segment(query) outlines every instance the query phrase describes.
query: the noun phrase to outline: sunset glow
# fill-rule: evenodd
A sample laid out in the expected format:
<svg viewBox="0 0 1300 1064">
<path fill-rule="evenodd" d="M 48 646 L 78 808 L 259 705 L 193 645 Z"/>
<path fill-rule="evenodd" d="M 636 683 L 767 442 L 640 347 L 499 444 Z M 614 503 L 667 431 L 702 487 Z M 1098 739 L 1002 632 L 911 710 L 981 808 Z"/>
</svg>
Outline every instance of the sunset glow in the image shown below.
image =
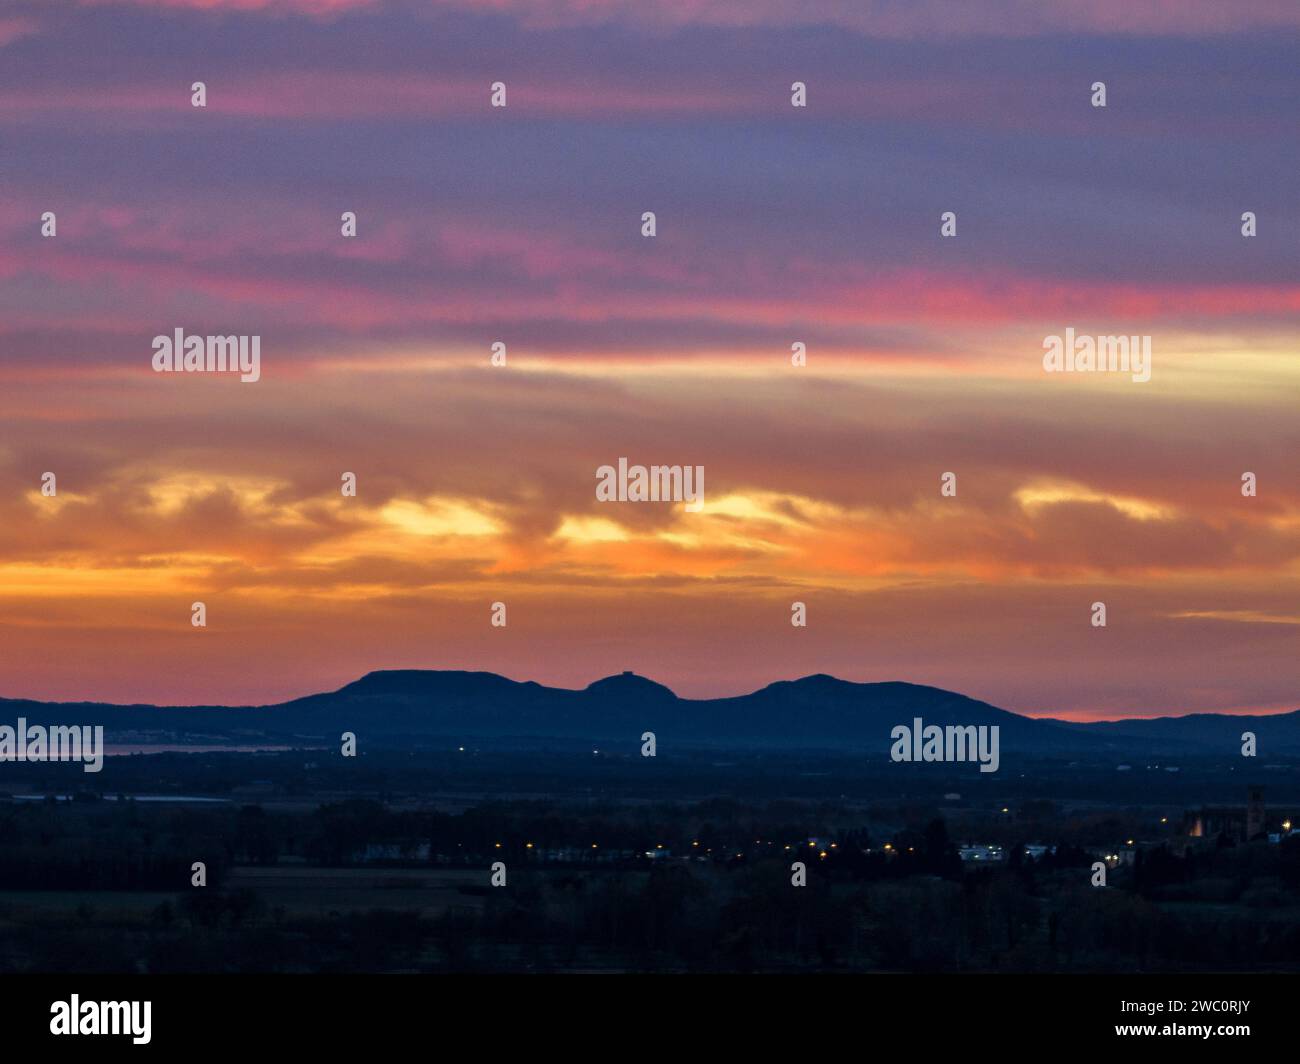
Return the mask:
<svg viewBox="0 0 1300 1064">
<path fill-rule="evenodd" d="M 940 685 L 1018 712 L 1083 719 L 1221 710 L 1295 710 L 1300 632 L 1300 117 L 1287 90 L 1300 14 L 1284 6 L 1236 25 L 1221 4 L 1189 3 L 1177 27 L 1114 3 L 1094 25 L 1067 2 L 1040 4 L 1041 36 L 1016 19 L 940 18 L 926 1 L 871 18 L 853 6 L 795 27 L 772 5 L 530 4 L 387 4 L 318 0 L 77 4 L 55 0 L 0 18 L 0 125 L 7 162 L 0 206 L 0 696 L 130 702 L 260 704 L 332 688 L 377 668 L 475 668 L 567 687 L 630 668 L 689 696 L 738 694 L 806 673 Z M 261 335 L 262 380 L 151 372 L 150 339 L 174 330 Z M 706 467 L 704 508 L 598 503 L 595 469 L 620 459 Z M 1152 336 L 1153 377 L 1043 373 L 1043 337 L 1065 331 Z M 1089 109 L 1086 89 L 1102 65 L 1116 90 L 1105 113 Z M 807 113 L 791 113 L 788 87 L 797 76 L 810 84 Z M 510 108 L 488 113 L 488 85 L 508 81 Z M 579 83 L 564 68 L 565 57 L 596 57 Z M 958 212 L 958 237 L 939 239 L 940 212 Z M 189 107 L 191 81 L 207 82 L 209 108 Z M 493 601 L 509 603 L 509 628 L 488 626 Z M 1092 601 L 1108 603 L 1108 627 L 1089 627 Z M 357 212 L 357 238 L 339 236 L 340 212 Z M 643 241 L 638 218 L 657 211 L 659 235 Z M 791 630 L 792 601 L 807 603 L 808 628 Z M 205 631 L 187 623 L 195 600 L 209 609 Z M 58 237 L 41 238 L 43 211 L 57 212 Z M 1240 236 L 1245 210 L 1258 213 L 1259 236 Z M 508 345 L 508 366 L 488 364 L 494 341 Z M 791 366 L 792 343 L 807 344 L 808 366 Z M 938 491 L 947 471 L 958 474 L 955 499 Z M 357 497 L 340 495 L 343 473 L 356 473 Z"/>
</svg>

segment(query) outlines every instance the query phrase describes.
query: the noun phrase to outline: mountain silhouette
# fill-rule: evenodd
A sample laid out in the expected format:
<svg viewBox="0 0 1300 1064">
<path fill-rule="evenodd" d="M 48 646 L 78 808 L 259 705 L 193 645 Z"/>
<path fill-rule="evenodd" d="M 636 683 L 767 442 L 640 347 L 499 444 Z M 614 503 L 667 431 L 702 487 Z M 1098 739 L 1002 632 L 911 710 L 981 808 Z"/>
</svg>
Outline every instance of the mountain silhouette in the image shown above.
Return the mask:
<svg viewBox="0 0 1300 1064">
<path fill-rule="evenodd" d="M 174 741 L 299 743 L 336 740 L 343 731 L 354 732 L 371 746 L 443 747 L 454 742 L 506 742 L 519 747 L 541 744 L 604 743 L 632 748 L 646 731 L 654 732 L 659 744 L 738 749 L 796 749 L 887 752 L 892 728 L 921 719 L 925 725 L 998 725 L 1002 750 L 1044 755 L 1137 757 L 1153 754 L 1239 754 L 1242 731 L 1255 732 L 1261 754 L 1300 754 L 1300 711 L 1269 716 L 1211 714 L 1089 723 L 1023 716 L 943 689 L 901 682 L 856 683 L 821 674 L 771 684 L 747 695 L 709 699 L 682 699 L 665 686 L 631 672 L 599 679 L 582 690 L 555 688 L 485 672 L 382 669 L 338 689 L 274 705 L 231 707 L 209 706 L 167 707 L 0 699 L 0 723 L 24 716 L 30 724 L 105 725 L 107 742 L 138 741 L 141 735 Z"/>
</svg>

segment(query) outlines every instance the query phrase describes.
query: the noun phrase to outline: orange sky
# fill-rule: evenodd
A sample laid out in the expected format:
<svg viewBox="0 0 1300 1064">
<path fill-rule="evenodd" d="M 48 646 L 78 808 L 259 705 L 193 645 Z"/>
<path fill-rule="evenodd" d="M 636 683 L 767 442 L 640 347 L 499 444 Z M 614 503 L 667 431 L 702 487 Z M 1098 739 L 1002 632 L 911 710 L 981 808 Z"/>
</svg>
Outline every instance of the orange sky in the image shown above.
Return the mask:
<svg viewBox="0 0 1300 1064">
<path fill-rule="evenodd" d="M 808 673 L 937 684 L 1019 711 L 1088 718 L 1216 710 L 1294 710 L 1300 643 L 1300 172 L 1293 8 L 1264 3 L 1186 5 L 1177 18 L 1120 4 L 988 4 L 988 18 L 921 1 L 875 15 L 864 5 L 747 5 L 560 4 L 418 5 L 291 0 L 47 2 L 0 19 L 0 133 L 7 150 L 0 218 L 0 696 L 175 703 L 266 702 L 332 688 L 379 667 L 479 668 L 566 686 L 631 668 L 690 696 L 732 694 Z M 261 336 L 261 381 L 151 371 L 151 338 L 175 330 Z M 596 501 L 596 468 L 619 460 L 705 467 L 705 507 Z M 1151 336 L 1153 376 L 1044 373 L 1043 340 L 1065 332 Z M 1089 106 L 1089 85 L 1105 75 L 1113 90 L 1106 110 Z M 508 81 L 511 106 L 493 114 L 487 86 Z M 209 84 L 208 108 L 189 105 L 197 70 Z M 792 79 L 808 83 L 808 109 L 790 108 Z M 507 628 L 489 626 L 492 602 L 507 603 Z M 808 628 L 790 626 L 793 601 L 807 603 Z M 940 237 L 942 211 L 958 215 L 958 236 Z M 208 628 L 190 626 L 192 602 L 207 604 Z M 358 236 L 340 235 L 342 211 L 358 214 Z M 508 344 L 508 366 L 487 364 L 496 340 Z M 1107 628 L 1090 625 L 1092 602 L 1107 603 Z M 957 473 L 957 497 L 940 496 L 942 473 Z M 657 212 L 657 236 L 641 236 L 643 211 Z M 358 475 L 357 497 L 340 495 L 342 473 Z M 1258 496 L 1242 497 L 1243 472 L 1258 475 Z M 1257 236 L 1240 234 L 1245 210 L 1258 214 Z M 790 365 L 793 342 L 807 344 L 808 365 Z M 42 473 L 56 473 L 58 496 L 41 495 Z M 40 235 L 45 211 L 57 213 L 57 236 Z"/>
<path fill-rule="evenodd" d="M 250 385 L 200 376 L 13 380 L 2 404 L 6 422 L 23 428 L 5 448 L 0 577 L 7 695 L 170 701 L 264 701 L 332 687 L 376 667 L 469 667 L 571 686 L 629 667 L 693 695 L 739 692 L 775 679 L 824 670 L 851 679 L 905 679 L 958 689 L 1012 708 L 1076 715 L 1287 706 L 1299 624 L 1295 554 L 1300 525 L 1294 448 L 1278 452 L 1272 441 L 1295 437 L 1291 378 L 1263 358 L 1249 381 L 1216 381 L 1199 359 L 1164 366 L 1146 387 L 1115 379 L 1046 383 L 1034 373 L 932 375 L 791 367 L 782 355 L 751 357 L 741 371 L 715 362 L 570 368 L 521 358 L 505 368 L 457 366 L 453 358 L 413 355 L 380 372 L 322 365 Z M 706 506 L 596 502 L 596 467 L 624 455 L 633 461 L 705 465 Z M 38 481 L 47 467 L 58 474 L 58 497 L 41 497 Z M 1240 496 L 1243 469 L 1258 474 L 1260 497 Z M 808 604 L 809 628 L 789 625 L 790 603 Z M 207 603 L 208 629 L 189 626 L 190 604 Z M 489 626 L 491 602 L 507 602 L 507 628 Z M 1108 603 L 1107 628 L 1090 626 L 1091 602 Z M 942 472 L 957 472 L 957 498 L 940 497 Z M 341 496 L 342 472 L 358 474 L 358 497 Z"/>
</svg>

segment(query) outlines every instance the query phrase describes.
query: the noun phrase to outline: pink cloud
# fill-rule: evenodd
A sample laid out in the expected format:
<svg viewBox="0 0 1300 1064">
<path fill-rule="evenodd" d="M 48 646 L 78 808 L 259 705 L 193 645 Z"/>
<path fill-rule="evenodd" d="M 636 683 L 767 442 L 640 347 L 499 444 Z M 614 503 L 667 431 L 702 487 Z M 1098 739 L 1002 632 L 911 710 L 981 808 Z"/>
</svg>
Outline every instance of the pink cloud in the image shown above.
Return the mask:
<svg viewBox="0 0 1300 1064">
<path fill-rule="evenodd" d="M 1183 0 L 1179 3 L 1133 3 L 1128 0 L 986 0 L 978 4 L 955 4 L 948 0 L 917 0 L 887 5 L 838 0 L 814 0 L 798 5 L 785 0 L 662 0 L 653 4 L 637 0 L 429 0 L 428 8 L 434 11 L 512 15 L 524 28 L 545 29 L 614 25 L 663 30 L 694 26 L 726 28 L 832 26 L 876 37 L 901 39 L 964 36 L 1027 37 L 1059 33 L 1203 35 L 1300 26 L 1300 10 L 1289 0 L 1240 0 L 1229 5 L 1216 0 Z M 282 15 L 331 16 L 356 11 L 381 11 L 385 0 L 80 0 L 82 7 L 129 6 L 179 10 Z"/>
<path fill-rule="evenodd" d="M 32 35 L 38 32 L 40 28 L 39 23 L 33 18 L 22 16 L 0 18 L 0 48 L 22 38 Z"/>
<path fill-rule="evenodd" d="M 80 0 L 80 5 L 86 7 L 123 6 L 151 7 L 203 11 L 217 11 L 280 14 L 298 14 L 319 16 L 341 14 L 355 10 L 375 10 L 381 5 L 382 0 Z"/>
</svg>

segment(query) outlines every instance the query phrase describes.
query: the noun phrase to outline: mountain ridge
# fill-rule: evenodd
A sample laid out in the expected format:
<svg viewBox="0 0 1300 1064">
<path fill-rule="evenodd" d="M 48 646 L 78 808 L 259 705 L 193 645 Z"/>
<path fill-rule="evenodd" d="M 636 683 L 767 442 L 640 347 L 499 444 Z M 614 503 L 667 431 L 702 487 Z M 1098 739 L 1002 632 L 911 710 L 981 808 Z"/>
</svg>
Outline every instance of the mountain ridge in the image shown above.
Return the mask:
<svg viewBox="0 0 1300 1064">
<path fill-rule="evenodd" d="M 773 682 L 746 694 L 704 699 L 683 699 L 668 687 L 631 671 L 600 678 L 580 689 L 551 687 L 486 671 L 376 669 L 337 689 L 261 706 L 161 706 L 0 698 L 0 710 L 35 724 L 103 724 L 110 743 L 115 735 L 153 733 L 233 742 L 323 740 L 350 730 L 376 743 L 413 747 L 442 746 L 449 740 L 530 743 L 638 743 L 643 732 L 654 731 L 660 743 L 729 748 L 887 750 L 891 728 L 921 718 L 926 725 L 998 725 L 1003 749 L 1058 756 L 1239 753 L 1241 731 L 1255 731 L 1262 752 L 1300 754 L 1300 710 L 1274 715 L 1195 714 L 1098 722 L 1078 722 L 1022 715 L 952 691 L 903 681 L 853 682 L 821 673 Z"/>
</svg>

